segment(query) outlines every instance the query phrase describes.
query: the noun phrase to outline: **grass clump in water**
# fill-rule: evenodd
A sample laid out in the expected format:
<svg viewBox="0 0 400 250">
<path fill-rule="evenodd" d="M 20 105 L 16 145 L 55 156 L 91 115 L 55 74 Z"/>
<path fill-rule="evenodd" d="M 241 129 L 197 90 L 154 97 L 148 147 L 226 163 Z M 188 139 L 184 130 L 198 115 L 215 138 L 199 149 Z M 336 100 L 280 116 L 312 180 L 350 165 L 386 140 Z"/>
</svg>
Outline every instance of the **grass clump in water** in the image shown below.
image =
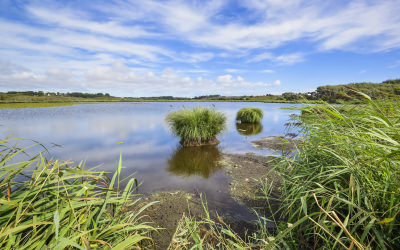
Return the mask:
<svg viewBox="0 0 400 250">
<path fill-rule="evenodd" d="M 241 122 L 242 123 L 260 123 L 263 117 L 263 112 L 261 109 L 253 107 L 245 107 L 247 108 L 243 108 L 238 111 L 236 116 L 236 120 Z"/>
<path fill-rule="evenodd" d="M 222 132 L 225 128 L 226 124 L 226 116 L 222 113 L 209 108 L 201 107 L 196 107 L 192 109 L 182 109 L 178 111 L 171 113 L 167 115 L 166 119 L 172 129 L 173 133 L 181 138 L 181 144 L 185 146 L 194 146 L 210 144 L 218 144 L 219 142 L 215 137 Z"/>
<path fill-rule="evenodd" d="M 133 178 L 125 179 L 127 183 L 125 189 L 120 189 L 119 184 L 122 165 L 120 158 L 116 171 L 110 180 L 103 171 L 85 170 L 83 164 L 75 165 L 65 162 L 44 158 L 41 153 L 32 156 L 27 152 L 35 149 L 30 146 L 22 149 L 17 147 L 13 139 L 0 140 L 0 249 L 9 249 L 113 249 L 138 248 L 152 244 L 148 234 L 154 229 L 145 222 L 140 213 L 150 205 L 139 204 L 140 199 L 133 194 L 137 187 L 137 181 Z"/>
</svg>

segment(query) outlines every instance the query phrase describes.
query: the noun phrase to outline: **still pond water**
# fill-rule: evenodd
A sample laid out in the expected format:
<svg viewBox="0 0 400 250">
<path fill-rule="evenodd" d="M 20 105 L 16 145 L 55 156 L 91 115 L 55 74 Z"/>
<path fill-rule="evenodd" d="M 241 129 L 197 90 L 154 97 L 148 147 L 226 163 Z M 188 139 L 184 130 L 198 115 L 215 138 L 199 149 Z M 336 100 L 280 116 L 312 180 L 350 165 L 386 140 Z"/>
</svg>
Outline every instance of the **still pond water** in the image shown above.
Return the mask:
<svg viewBox="0 0 400 250">
<path fill-rule="evenodd" d="M 270 155 L 272 151 L 253 148 L 250 141 L 269 135 L 285 135 L 286 131 L 284 125 L 295 111 L 282 109 L 282 107 L 293 107 L 287 104 L 222 102 L 212 103 L 196 103 L 170 102 L 164 103 L 133 104 L 129 103 L 76 105 L 71 106 L 44 108 L 14 109 L 0 109 L 0 138 L 10 136 L 38 141 L 48 146 L 55 144 L 59 145 L 50 149 L 51 157 L 78 162 L 85 160 L 87 168 L 102 164 L 98 169 L 113 172 L 121 152 L 124 166 L 123 173 L 124 177 L 134 173 L 136 178 L 142 182 L 138 192 L 147 194 L 160 191 L 184 190 L 189 192 L 202 193 L 206 196 L 210 207 L 215 208 L 221 213 L 238 217 L 248 218 L 249 213 L 248 209 L 236 203 L 229 195 L 229 185 L 230 179 L 215 163 L 222 158 L 222 153 L 239 153 L 252 152 L 262 155 Z M 164 117 L 170 112 L 183 108 L 190 108 L 195 106 L 204 106 L 214 108 L 226 114 L 227 118 L 227 130 L 217 138 L 222 142 L 217 146 L 210 146 L 187 148 L 182 148 L 179 143 L 179 138 L 172 136 Z M 262 126 L 253 126 L 247 127 L 235 124 L 235 116 L 238 109 L 250 106 L 261 108 L 264 112 Z"/>
</svg>

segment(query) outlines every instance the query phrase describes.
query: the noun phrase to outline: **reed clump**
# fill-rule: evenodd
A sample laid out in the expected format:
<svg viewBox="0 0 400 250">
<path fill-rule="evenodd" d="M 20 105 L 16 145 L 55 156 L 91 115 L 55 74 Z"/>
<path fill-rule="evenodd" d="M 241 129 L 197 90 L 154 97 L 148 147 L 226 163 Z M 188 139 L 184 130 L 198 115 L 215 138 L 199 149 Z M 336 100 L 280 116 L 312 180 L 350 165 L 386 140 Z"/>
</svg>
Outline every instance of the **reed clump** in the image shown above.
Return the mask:
<svg viewBox="0 0 400 250">
<path fill-rule="evenodd" d="M 151 240 L 148 236 L 150 231 L 155 230 L 144 221 L 141 214 L 150 204 L 139 203 L 140 199 L 134 195 L 137 185 L 137 180 L 130 177 L 126 179 L 126 185 L 124 189 L 119 188 L 122 163 L 120 158 L 116 171 L 109 180 L 105 172 L 100 171 L 85 170 L 83 164 L 73 165 L 75 164 L 44 158 L 41 153 L 34 155 L 28 154 L 35 147 L 18 148 L 12 139 L 0 140 L 0 249 L 94 249 L 117 249 L 134 248 L 151 244 Z"/>
<path fill-rule="evenodd" d="M 202 107 L 196 107 L 192 109 L 182 109 L 178 111 L 171 113 L 167 115 L 166 119 L 172 130 L 174 134 L 181 138 L 181 144 L 185 146 L 195 146 L 211 144 L 218 144 L 219 142 L 215 137 L 222 132 L 225 128 L 226 124 L 226 117 L 224 114 L 213 109 Z"/>
<path fill-rule="evenodd" d="M 236 116 L 236 120 L 241 122 L 242 123 L 260 123 L 263 117 L 263 112 L 261 109 L 253 107 L 245 107 L 247 108 L 243 108 L 238 111 Z"/>
</svg>

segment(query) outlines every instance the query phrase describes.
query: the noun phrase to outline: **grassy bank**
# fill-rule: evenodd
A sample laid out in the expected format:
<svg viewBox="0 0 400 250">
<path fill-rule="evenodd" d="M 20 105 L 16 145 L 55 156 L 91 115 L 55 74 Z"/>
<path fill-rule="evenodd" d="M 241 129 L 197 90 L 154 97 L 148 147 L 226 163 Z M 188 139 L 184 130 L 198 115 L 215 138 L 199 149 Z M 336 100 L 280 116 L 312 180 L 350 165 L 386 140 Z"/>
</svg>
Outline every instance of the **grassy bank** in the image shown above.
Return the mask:
<svg viewBox="0 0 400 250">
<path fill-rule="evenodd" d="M 41 145 L 36 145 L 25 148 L 18 148 L 16 140 L 6 139 L 0 141 L 0 249 L 64 249 L 68 248 L 85 249 L 95 248 L 100 249 L 140 249 L 140 246 L 151 246 L 151 239 L 147 237 L 154 228 L 141 221 L 141 212 L 148 206 L 139 205 L 139 200 L 133 191 L 138 187 L 136 179 L 129 177 L 125 189 L 121 190 L 119 186 L 121 176 L 122 162 L 120 158 L 115 174 L 109 179 L 104 172 L 89 170 L 85 170 L 83 164 L 75 164 L 46 159 L 40 154 L 31 155 L 27 152 Z"/>
<path fill-rule="evenodd" d="M 0 109 L 11 109 L 30 108 L 35 108 L 50 107 L 69 106 L 83 104 L 93 104 L 97 102 L 59 102 L 47 103 L 49 102 L 35 103 L 28 102 L 26 103 L 0 103 Z"/>
<path fill-rule="evenodd" d="M 181 245 L 187 244 L 229 249 L 240 248 L 334 249 L 399 249 L 400 243 L 400 103 L 374 102 L 365 96 L 367 103 L 362 106 L 348 106 L 334 107 L 327 104 L 306 107 L 302 111 L 302 116 L 294 123 L 302 129 L 304 134 L 303 142 L 295 155 L 285 156 L 274 168 L 282 177 L 280 198 L 269 197 L 271 188 L 274 184 L 265 179 L 262 198 L 272 202 L 278 201 L 280 205 L 278 210 L 270 210 L 274 216 L 268 218 L 260 217 L 258 230 L 247 238 L 241 238 L 236 235 L 221 221 L 213 221 L 208 218 L 200 221 L 189 217 L 183 218 L 177 232 L 175 241 Z M 267 220 L 276 224 L 276 229 L 272 230 L 265 227 Z M 210 229 L 204 234 L 204 228 Z"/>
</svg>

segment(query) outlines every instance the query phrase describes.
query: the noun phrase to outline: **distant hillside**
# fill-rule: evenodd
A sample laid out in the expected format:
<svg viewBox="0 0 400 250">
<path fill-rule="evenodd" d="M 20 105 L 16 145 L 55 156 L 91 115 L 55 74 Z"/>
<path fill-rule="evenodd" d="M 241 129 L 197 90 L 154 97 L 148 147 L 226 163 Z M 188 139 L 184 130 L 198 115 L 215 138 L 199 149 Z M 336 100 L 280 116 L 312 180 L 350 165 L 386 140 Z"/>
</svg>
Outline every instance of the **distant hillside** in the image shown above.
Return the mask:
<svg viewBox="0 0 400 250">
<path fill-rule="evenodd" d="M 314 92 L 302 93 L 286 92 L 281 95 L 274 95 L 266 93 L 265 95 L 249 96 L 248 95 L 238 96 L 205 95 L 192 98 L 184 97 L 165 96 L 147 97 L 114 97 L 106 93 L 81 93 L 77 92 L 69 93 L 60 93 L 37 91 L 23 91 L 25 92 L 10 91 L 6 93 L 0 93 L 0 103 L 16 103 L 39 102 L 131 102 L 133 101 L 138 102 L 143 101 L 147 102 L 164 101 L 193 101 L 197 102 L 208 101 L 236 101 L 241 102 L 245 101 L 252 102 L 276 102 L 281 103 L 290 102 L 302 102 L 306 100 L 315 102 L 321 100 L 332 103 L 339 103 L 344 102 L 359 103 L 361 98 L 354 90 L 360 91 L 368 95 L 374 99 L 400 99 L 400 78 L 393 80 L 387 80 L 380 83 L 362 82 L 364 83 L 352 83 L 340 85 L 332 85 L 320 86 Z"/>
<path fill-rule="evenodd" d="M 371 98 L 375 99 L 400 98 L 400 79 L 396 79 L 394 80 L 387 80 L 380 83 L 372 83 L 368 82 L 358 83 L 352 83 L 344 85 L 338 85 L 324 86 L 318 87 L 316 91 L 312 93 L 312 99 L 321 99 L 328 102 L 336 102 L 339 100 L 348 101 L 356 99 L 359 99 L 359 97 L 351 88 L 358 90 L 370 96 Z M 351 87 L 349 89 L 345 86 Z"/>
</svg>

